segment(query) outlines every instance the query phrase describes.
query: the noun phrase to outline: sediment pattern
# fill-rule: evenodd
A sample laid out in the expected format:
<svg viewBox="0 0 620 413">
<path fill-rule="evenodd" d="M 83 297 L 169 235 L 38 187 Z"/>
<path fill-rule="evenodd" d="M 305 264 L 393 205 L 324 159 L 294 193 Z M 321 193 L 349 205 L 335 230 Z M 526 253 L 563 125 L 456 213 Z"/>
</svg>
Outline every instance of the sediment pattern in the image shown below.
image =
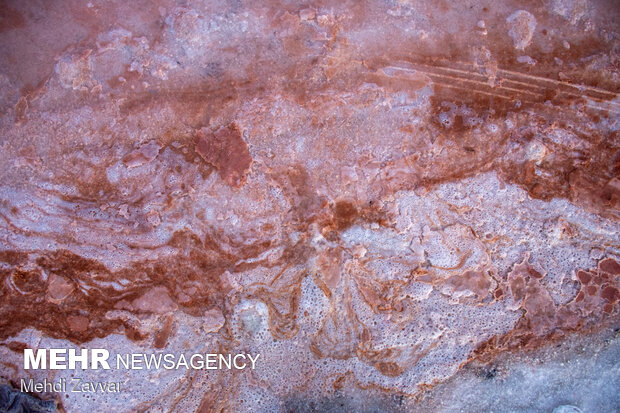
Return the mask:
<svg viewBox="0 0 620 413">
<path fill-rule="evenodd" d="M 127 382 L 129 397 L 100 396 L 95 407 L 88 398 L 71 395 L 58 401 L 66 411 L 243 411 L 364 410 L 407 411 L 423 409 L 417 402 L 420 393 L 455 376 L 468 362 L 492 360 L 499 354 L 539 348 L 575 333 L 585 335 L 619 324 L 620 278 L 620 163 L 617 5 L 611 1 L 574 1 L 462 3 L 396 1 L 360 2 L 180 2 L 161 0 L 154 2 L 4 2 L 0 7 L 0 131 L 0 349 L 3 380 L 42 373 L 24 372 L 20 363 L 23 348 L 53 346 L 109 347 L 116 351 L 241 351 L 261 353 L 263 363 L 254 371 L 139 372 Z"/>
</svg>

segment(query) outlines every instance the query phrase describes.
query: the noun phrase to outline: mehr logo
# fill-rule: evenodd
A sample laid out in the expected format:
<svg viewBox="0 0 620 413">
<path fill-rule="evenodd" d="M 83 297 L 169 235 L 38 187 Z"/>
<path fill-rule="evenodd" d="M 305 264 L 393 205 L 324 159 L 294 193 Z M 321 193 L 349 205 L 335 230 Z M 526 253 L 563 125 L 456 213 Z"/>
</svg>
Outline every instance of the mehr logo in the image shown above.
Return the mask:
<svg viewBox="0 0 620 413">
<path fill-rule="evenodd" d="M 84 370 L 91 369 L 102 369 L 109 370 L 110 368 L 108 361 L 109 355 L 109 351 L 105 349 L 82 349 L 79 355 L 75 349 L 37 349 L 35 355 L 35 350 L 31 349 L 24 349 L 24 370 L 30 370 L 49 369 L 53 370 L 72 369 L 76 369 L 79 362 L 80 368 Z"/>
</svg>

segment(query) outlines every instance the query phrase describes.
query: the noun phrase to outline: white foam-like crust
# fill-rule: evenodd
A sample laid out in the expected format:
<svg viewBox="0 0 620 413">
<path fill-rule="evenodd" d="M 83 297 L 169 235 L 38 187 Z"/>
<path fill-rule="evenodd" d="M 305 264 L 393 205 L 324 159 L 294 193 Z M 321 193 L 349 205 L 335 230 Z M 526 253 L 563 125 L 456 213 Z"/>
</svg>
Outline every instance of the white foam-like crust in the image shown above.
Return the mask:
<svg viewBox="0 0 620 413">
<path fill-rule="evenodd" d="M 321 392 L 331 376 L 351 370 L 359 383 L 390 388 L 407 393 L 415 393 L 420 384 L 446 379 L 453 375 L 476 347 L 494 335 L 501 335 L 513 328 L 522 312 L 510 309 L 510 300 L 491 302 L 474 301 L 471 291 L 457 291 L 444 281 L 455 275 L 484 266 L 494 271 L 497 277 L 504 278 L 512 265 L 530 254 L 530 260 L 545 276 L 542 281 L 557 304 L 570 300 L 575 294 L 573 287 L 565 282 L 573 279 L 575 268 L 591 268 L 599 255 L 617 255 L 620 239 L 613 223 L 597 215 L 585 212 L 564 200 L 541 201 L 532 199 L 518 186 L 501 183 L 493 172 L 440 186 L 423 196 L 411 191 L 401 191 L 394 196 L 395 226 L 388 228 L 367 224 L 355 225 L 343 232 L 339 245 L 347 250 L 362 246 L 366 251 L 363 257 L 348 256 L 349 269 L 368 271 L 363 275 L 382 281 L 407 279 L 412 268 L 430 264 L 436 283 L 413 281 L 403 288 L 401 296 L 410 300 L 405 322 L 380 311 L 374 312 L 356 287 L 353 275 L 343 270 L 341 275 L 351 297 L 351 309 L 361 324 L 369 328 L 374 350 L 416 347 L 425 354 L 396 378 L 385 376 L 352 353 L 348 359 L 317 358 L 309 349 L 334 304 L 340 318 L 346 318 L 345 291 L 341 286 L 333 290 L 334 295 L 329 300 L 308 273 L 302 281 L 297 320 L 300 329 L 293 338 L 274 340 L 269 328 L 269 313 L 266 304 L 256 299 L 241 300 L 229 318 L 231 330 L 242 347 L 230 349 L 261 354 L 261 361 L 242 388 L 244 405 L 262 406 L 269 411 L 288 395 L 304 391 Z M 117 411 L 130 411 L 130 407 L 156 398 L 161 403 L 163 389 L 182 384 L 187 377 L 179 371 L 135 371 L 124 375 L 131 400 L 99 395 L 98 404 Z M 198 327 L 200 320 L 175 312 L 179 328 L 164 351 L 205 351 L 214 338 L 213 334 L 204 335 Z M 112 352 L 141 352 L 146 350 L 121 336 L 112 335 L 86 343 L 87 347 L 109 348 Z M 265 279 L 277 269 L 258 268 L 231 276 L 244 288 L 251 288 L 254 283 Z M 67 342 L 44 337 L 28 329 L 15 338 L 38 347 L 65 347 Z M 82 376 L 93 379 L 119 379 L 118 372 L 86 372 Z M 571 239 L 564 238 L 554 228 L 559 219 L 573 227 Z M 89 400 L 71 396 L 65 403 L 77 409 L 89 405 Z M 457 265 L 464 252 L 471 254 L 458 269 L 441 269 Z M 55 377 L 69 377 L 71 372 L 59 371 Z M 485 234 L 494 234 L 498 241 L 487 239 Z M 148 328 L 148 320 L 140 320 L 142 328 Z M 364 260 L 364 266 L 354 265 L 356 260 Z M 6 354 L 7 360 L 19 358 L 12 354 Z"/>
</svg>

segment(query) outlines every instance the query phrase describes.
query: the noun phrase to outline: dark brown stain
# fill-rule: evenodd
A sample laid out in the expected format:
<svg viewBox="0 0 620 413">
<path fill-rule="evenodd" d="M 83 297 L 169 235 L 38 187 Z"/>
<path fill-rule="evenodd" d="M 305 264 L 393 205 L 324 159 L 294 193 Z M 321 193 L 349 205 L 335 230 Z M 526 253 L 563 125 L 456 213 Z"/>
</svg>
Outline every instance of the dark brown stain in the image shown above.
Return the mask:
<svg viewBox="0 0 620 413">
<path fill-rule="evenodd" d="M 242 137 L 238 127 L 234 123 L 226 127 L 222 127 L 214 132 L 212 132 L 205 128 L 200 129 L 196 135 L 196 152 L 207 162 L 215 167 L 219 172 L 221 177 L 230 185 L 234 187 L 239 187 L 245 183 L 246 175 L 252 164 L 252 158 L 249 152 L 248 147 Z"/>
<path fill-rule="evenodd" d="M 164 348 L 166 345 L 174 327 L 174 318 L 170 316 L 167 316 L 161 329 L 156 332 L 154 336 L 154 347 L 158 349 Z"/>
<path fill-rule="evenodd" d="M 23 28 L 26 24 L 24 17 L 19 11 L 12 8 L 5 2 L 0 2 L 0 33 L 10 30 Z"/>
<path fill-rule="evenodd" d="M 358 215 L 358 211 L 356 207 L 350 202 L 346 201 L 337 201 L 333 209 L 334 213 L 335 226 L 337 230 L 342 230 L 347 228 L 353 224 Z"/>
</svg>

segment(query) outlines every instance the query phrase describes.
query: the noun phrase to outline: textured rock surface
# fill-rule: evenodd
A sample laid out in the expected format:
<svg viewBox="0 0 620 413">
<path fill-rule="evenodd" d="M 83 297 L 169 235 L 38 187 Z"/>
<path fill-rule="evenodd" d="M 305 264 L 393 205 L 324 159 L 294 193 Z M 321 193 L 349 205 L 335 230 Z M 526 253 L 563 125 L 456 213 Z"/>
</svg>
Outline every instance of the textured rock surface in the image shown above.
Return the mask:
<svg viewBox="0 0 620 413">
<path fill-rule="evenodd" d="M 556 413 L 569 413 L 611 411 L 617 410 L 620 400 L 617 390 L 620 385 L 620 377 L 618 373 L 618 361 L 620 357 L 620 341 L 617 333 L 598 335 L 588 342 L 574 336 L 563 342 L 543 349 L 532 354 L 501 356 L 490 365 L 481 365 L 475 362 L 464 368 L 462 372 L 448 382 L 438 386 L 425 394 L 419 404 L 431 411 L 458 412 L 467 411 L 542 411 Z"/>
<path fill-rule="evenodd" d="M 458 393 L 483 394 L 489 385 L 471 379 L 472 363 L 502 363 L 514 372 L 530 363 L 527 354 L 565 342 L 603 342 L 620 323 L 620 181 L 618 4 L 614 1 L 558 0 L 540 2 L 416 1 L 336 2 L 66 1 L 4 1 L 0 9 L 0 377 L 13 384 L 21 377 L 47 378 L 47 372 L 22 371 L 22 349 L 76 346 L 109 349 L 113 352 L 260 352 L 262 361 L 254 371 L 184 371 L 84 372 L 84 378 L 126 380 L 123 395 L 54 395 L 66 411 L 456 411 L 473 406 Z M 618 399 L 601 390 L 599 399 L 563 399 L 551 388 L 543 401 L 533 398 L 525 410 L 540 411 L 562 407 L 620 409 Z M 619 375 L 610 362 L 587 361 L 589 356 L 574 350 L 570 356 L 594 375 L 599 365 L 616 382 Z M 560 377 L 564 374 L 552 356 L 539 374 Z M 439 384 L 433 403 L 420 401 Z M 51 378 L 71 377 L 71 371 L 56 371 Z M 604 351 L 617 357 L 617 343 Z M 445 397 L 453 407 L 435 402 Z"/>
<path fill-rule="evenodd" d="M 2 412 L 13 413 L 21 413 L 25 412 L 32 413 L 49 413 L 58 411 L 55 401 L 42 401 L 31 396 L 20 392 L 6 385 L 0 385 L 0 408 Z"/>
</svg>

